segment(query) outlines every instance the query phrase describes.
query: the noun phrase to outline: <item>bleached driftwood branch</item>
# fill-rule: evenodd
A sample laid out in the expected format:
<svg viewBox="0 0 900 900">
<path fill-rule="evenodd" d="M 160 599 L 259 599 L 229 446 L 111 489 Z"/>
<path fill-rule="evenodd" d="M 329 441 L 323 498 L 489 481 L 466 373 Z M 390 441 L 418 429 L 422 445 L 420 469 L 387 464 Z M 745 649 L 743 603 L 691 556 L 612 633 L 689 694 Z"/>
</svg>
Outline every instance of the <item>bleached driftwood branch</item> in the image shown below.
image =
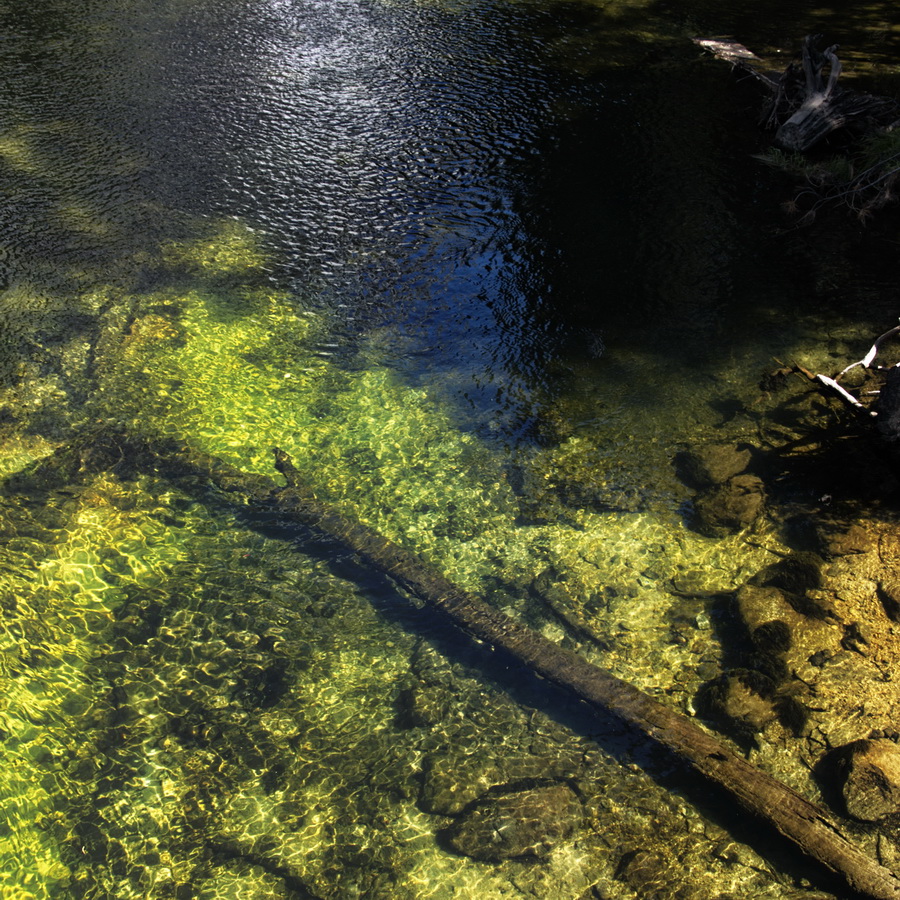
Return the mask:
<svg viewBox="0 0 900 900">
<path fill-rule="evenodd" d="M 763 85 L 770 95 L 762 119 L 765 125 L 776 130 L 774 143 L 786 151 L 805 152 L 838 129 L 845 129 L 859 133 L 875 132 L 893 127 L 900 121 L 900 105 L 893 99 L 841 87 L 838 82 L 843 68 L 837 54 L 838 45 L 832 45 L 821 51 L 816 48 L 820 35 L 809 35 L 803 39 L 800 64 L 793 62 L 780 74 L 766 70 L 764 61 L 738 42 L 724 38 L 694 39 L 695 44 L 754 78 Z"/>
<path fill-rule="evenodd" d="M 849 372 L 858 367 L 869 369 L 876 358 L 882 344 L 888 339 L 900 333 L 900 324 L 881 334 L 875 341 L 863 358 L 847 366 L 834 378 L 821 374 L 816 374 L 815 379 L 820 383 L 836 393 L 840 398 L 851 406 L 873 417 L 877 416 L 879 411 L 874 409 L 870 409 L 837 381 Z"/>
</svg>

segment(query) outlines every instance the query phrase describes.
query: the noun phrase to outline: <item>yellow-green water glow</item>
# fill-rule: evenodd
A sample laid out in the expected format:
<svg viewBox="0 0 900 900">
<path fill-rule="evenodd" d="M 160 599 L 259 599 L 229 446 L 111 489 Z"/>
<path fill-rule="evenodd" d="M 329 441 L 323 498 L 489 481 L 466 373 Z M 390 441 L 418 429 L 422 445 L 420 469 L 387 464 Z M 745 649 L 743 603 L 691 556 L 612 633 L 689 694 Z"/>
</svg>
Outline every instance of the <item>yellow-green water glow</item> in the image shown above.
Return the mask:
<svg viewBox="0 0 900 900">
<path fill-rule="evenodd" d="M 5 896 L 47 898 L 71 876 L 89 897 L 166 897 L 179 886 L 198 897 L 283 897 L 283 870 L 323 898 L 579 897 L 597 880 L 613 884 L 609 843 L 647 843 L 658 826 L 696 862 L 689 883 L 718 889 L 731 877 L 693 836 L 716 830 L 637 772 L 624 773 L 587 738 L 560 726 L 551 732 L 546 754 L 574 753 L 608 791 L 647 792 L 662 819 L 646 823 L 623 803 L 603 811 L 604 824 L 556 851 L 544 867 L 480 863 L 448 853 L 434 838 L 447 816 L 423 811 L 415 795 L 423 766 L 445 767 L 462 789 L 535 776 L 531 712 L 508 699 L 502 689 L 456 674 L 453 690 L 461 692 L 434 727 L 397 730 L 397 698 L 407 676 L 416 636 L 380 617 L 365 596 L 315 562 L 183 497 L 159 481 L 124 484 L 100 475 L 71 498 L 51 501 L 66 521 L 40 524 L 12 547 L 19 563 L 1 576 L 16 604 L 4 620 L 2 686 L 7 759 L 1 797 L 10 829 L 0 843 Z M 167 245 L 160 255 L 181 280 L 140 300 L 116 350 L 107 354 L 90 416 L 177 437 L 253 471 L 272 474 L 271 446 L 284 447 L 319 495 L 432 561 L 454 579 L 562 640 L 568 635 L 559 621 L 529 612 L 526 587 L 548 569 L 556 573 L 556 602 L 609 643 L 604 653 L 586 642 L 581 651 L 639 685 L 685 706 L 699 683 L 698 664 L 715 660 L 715 641 L 701 607 L 685 642 L 667 639 L 674 602 L 664 585 L 675 572 L 691 571 L 706 591 L 729 589 L 769 558 L 736 538 L 712 542 L 685 529 L 675 513 L 598 511 L 562 506 L 549 491 L 540 523 L 521 524 L 519 503 L 496 452 L 457 428 L 439 400 L 361 353 L 356 366 L 341 368 L 319 346 L 327 325 L 257 277 L 265 263 L 252 232 L 230 219 L 193 244 Z M 588 431 L 531 454 L 526 482 L 601 483 L 607 455 Z M 471 776 L 462 759 L 442 762 L 453 747 L 481 759 L 512 759 L 512 770 Z M 253 694 L 254 679 L 273 668 L 272 656 L 291 673 L 272 703 Z M 8 440 L 3 465 L 10 472 L 53 446 Z M 768 882 L 754 887 L 755 896 L 783 896 Z M 607 896 L 634 897 L 624 885 Z"/>
<path fill-rule="evenodd" d="M 656 547 L 657 569 L 644 580 L 667 578 L 666 568 L 688 564 L 718 571 L 718 584 L 726 587 L 744 574 L 733 569 L 733 550 L 741 540 L 710 542 L 683 528 L 674 514 L 662 523 L 643 513 L 626 516 L 569 509 L 569 522 L 527 527 L 518 526 L 519 504 L 500 463 L 473 435 L 458 430 L 440 404 L 425 390 L 406 385 L 389 368 L 367 361 L 352 370 L 341 370 L 316 350 L 322 327 L 313 316 L 303 316 L 285 294 L 238 284 L 224 294 L 211 285 L 148 297 L 125 339 L 121 358 L 106 382 L 107 406 L 134 428 L 170 434 L 250 470 L 272 475 L 272 446 L 283 447 L 318 494 L 395 540 L 423 554 L 464 587 L 478 589 L 487 575 L 498 574 L 514 582 L 533 577 L 549 563 L 565 573 L 574 603 L 609 584 L 619 559 L 619 576 L 634 580 L 650 547 Z M 230 223 L 220 239 L 203 240 L 192 246 L 165 249 L 165 256 L 200 272 L 252 275 L 264 262 L 252 249 L 253 236 Z M 533 458 L 534 480 L 561 478 L 603 485 L 604 473 L 598 466 L 610 454 L 597 452 L 593 436 L 576 435 Z M 766 557 L 749 555 L 747 567 Z"/>
<path fill-rule="evenodd" d="M 551 722 L 542 723 L 474 673 L 455 672 L 453 696 L 436 729 L 397 730 L 395 700 L 417 639 L 383 620 L 365 598 L 319 563 L 249 534 L 227 516 L 215 516 L 151 478 L 132 485 L 104 475 L 91 481 L 70 504 L 52 547 L 21 546 L 22 568 L 33 562 L 38 577 L 5 580 L 19 601 L 5 616 L 7 645 L 2 673 L 7 761 L 2 780 L 5 816 L 11 830 L 1 846 L 5 896 L 45 898 L 73 874 L 76 894 L 121 898 L 168 897 L 179 888 L 202 898 L 286 896 L 277 871 L 287 871 L 320 897 L 420 898 L 549 896 L 576 899 L 599 877 L 613 884 L 609 845 L 640 845 L 662 835 L 697 865 L 689 878 L 698 885 L 728 883 L 730 865 L 697 853 L 719 831 L 631 767 L 623 772 L 589 740 Z M 465 776 L 467 758 L 490 757 L 499 780 L 509 759 L 524 772 L 547 771 L 558 754 L 584 757 L 592 783 L 604 796 L 602 837 L 587 832 L 540 867 L 516 862 L 488 865 L 451 855 L 434 842 L 434 830 L 447 820 L 420 810 L 415 787 L 424 754 Z M 244 696 L 254 671 L 272 651 L 301 666 L 276 702 L 259 705 Z M 762 880 L 753 896 L 782 896 Z M 434 656 L 428 664 L 447 677 L 451 666 Z M 629 810 L 653 809 L 646 823 Z"/>
<path fill-rule="evenodd" d="M 62 768 L 90 758 L 95 749 L 76 725 L 79 712 L 98 700 L 107 686 L 85 675 L 85 667 L 100 649 L 94 640 L 123 598 L 110 579 L 110 563 L 102 564 L 100 554 L 110 555 L 109 545 L 129 548 L 128 556 L 112 551 L 137 584 L 151 580 L 180 556 L 178 542 L 142 510 L 128 515 L 115 507 L 115 486 L 99 484 L 84 494 L 63 530 L 43 528 L 39 523 L 22 531 L 32 536 L 9 539 L 0 584 L 5 601 L 0 653 L 0 680 L 3 700 L 4 776 L 0 783 L 0 805 L 8 829 L 0 847 L 3 897 L 46 897 L 52 884 L 67 881 L 68 871 L 49 829 L 58 816 L 53 803 L 53 794 L 71 795 L 72 784 L 67 784 Z"/>
<path fill-rule="evenodd" d="M 542 82 L 517 95 L 518 44 L 545 43 L 548 65 L 602 82 L 633 67 L 663 101 L 627 95 L 637 121 L 665 121 L 675 138 L 639 164 L 653 174 L 627 204 L 659 208 L 659 191 L 672 184 L 667 231 L 683 233 L 681 248 L 649 243 L 641 259 L 661 272 L 660 280 L 714 315 L 721 296 L 696 277 L 733 254 L 728 242 L 705 242 L 723 226 L 743 243 L 752 226 L 726 217 L 700 174 L 710 149 L 694 117 L 658 115 L 677 108 L 669 56 L 691 53 L 682 9 L 677 34 L 641 0 L 599 0 L 564 13 L 578 22 L 563 29 L 541 8 L 509 43 L 481 33 L 470 2 L 384 3 L 464 13 L 466 29 L 445 34 L 434 17 L 407 23 L 440 40 L 420 46 L 412 31 L 370 33 L 372 9 L 337 8 L 321 22 L 339 38 L 334 74 L 349 74 L 360 60 L 343 55 L 349 37 L 370 39 L 379 64 L 424 80 L 461 60 L 459 36 L 500 75 L 468 98 L 416 92 L 363 106 L 360 126 L 397 129 L 396 111 L 453 116 L 459 98 L 477 126 L 419 166 L 420 147 L 439 135 L 418 116 L 409 119 L 409 150 L 390 139 L 386 157 L 336 132 L 307 147 L 294 139 L 327 124 L 315 108 L 281 106 L 298 74 L 294 29 L 277 39 L 276 5 L 191 2 L 23 10 L 24 33 L 10 32 L 11 61 L 28 83 L 8 97 L 0 153 L 12 206 L 0 248 L 0 478 L 21 471 L 97 420 L 177 437 L 253 471 L 272 474 L 271 446 L 285 447 L 318 495 L 424 556 L 461 584 L 677 707 L 689 709 L 698 682 L 718 671 L 719 646 L 707 600 L 680 600 L 666 589 L 675 574 L 701 594 L 730 589 L 772 558 L 740 536 L 713 542 L 685 529 L 672 500 L 629 503 L 633 484 L 656 484 L 679 442 L 753 437 L 707 410 L 708 386 L 648 342 L 607 354 L 630 391 L 634 372 L 645 375 L 648 426 L 631 411 L 590 426 L 600 403 L 560 400 L 561 439 L 513 453 L 464 431 L 441 393 L 405 382 L 390 363 L 403 343 L 392 327 L 365 335 L 350 360 L 331 354 L 331 323 L 301 298 L 274 287 L 261 235 L 236 218 L 191 220 L 179 210 L 234 209 L 271 224 L 301 272 L 324 272 L 328 291 L 343 290 L 332 274 L 363 259 L 378 268 L 381 235 L 397 226 L 388 205 L 420 210 L 436 248 L 455 234 L 479 244 L 479 211 L 506 241 L 524 221 L 499 215 L 493 191 L 480 211 L 462 192 L 424 209 L 420 192 L 395 189 L 503 170 L 503 205 L 533 196 L 535 185 L 517 183 L 515 154 L 471 155 L 502 137 L 529 149 L 531 120 L 504 119 L 501 98 L 525 109 L 548 100 Z M 5 764 L 0 771 L 0 898 L 260 898 L 312 895 L 323 900 L 437 900 L 469 898 L 637 900 L 648 896 L 788 898 L 769 864 L 640 771 L 646 748 L 617 744 L 599 724 L 491 669 L 491 656 L 445 645 L 387 590 L 338 576 L 318 549 L 262 537 L 224 508 L 203 505 L 160 478 L 90 473 L 44 497 L 45 485 L 0 498 L 0 725 Z M 462 807 L 490 788 L 545 779 L 573 783 L 584 799 L 584 827 L 542 863 L 482 863 L 452 854 L 436 836 Z M 772 341 L 748 327 L 756 344 L 816 368 L 781 342 L 785 296 L 765 278 L 747 312 L 758 319 L 772 304 Z M 730 360 L 697 365 L 729 401 L 751 369 L 737 344 Z M 621 879 L 617 864 L 630 852 L 648 850 L 663 863 L 642 885 Z M 807 777 L 771 745 L 760 750 L 763 765 L 796 784 Z M 582 186 L 605 170 L 631 177 L 598 141 Z M 380 160 L 397 185 L 357 207 Z M 338 79 L 338 94 L 310 95 L 331 109 L 369 94 Z M 333 196 L 306 178 L 308 161 L 336 169 Z M 587 110 L 566 90 L 551 100 L 562 122 Z M 291 219 L 307 205 L 342 224 Z M 573 210 L 549 214 L 541 197 L 540 235 Z M 561 622 L 565 614 L 585 624 L 594 642 Z M 754 541 L 781 549 L 775 536 L 760 530 Z M 732 195 L 730 180 L 716 174 L 709 183 Z M 601 302 L 616 303 L 615 271 Z M 685 214 L 685 171 L 696 203 Z M 305 240 L 337 251 L 305 254 Z M 603 19 L 580 16 L 591 5 L 605 10 Z M 432 165 L 459 156 L 457 172 Z M 538 589 L 563 616 L 548 614 Z M 265 85 L 246 77 L 259 64 Z M 812 344 L 840 340 L 826 330 Z"/>
</svg>

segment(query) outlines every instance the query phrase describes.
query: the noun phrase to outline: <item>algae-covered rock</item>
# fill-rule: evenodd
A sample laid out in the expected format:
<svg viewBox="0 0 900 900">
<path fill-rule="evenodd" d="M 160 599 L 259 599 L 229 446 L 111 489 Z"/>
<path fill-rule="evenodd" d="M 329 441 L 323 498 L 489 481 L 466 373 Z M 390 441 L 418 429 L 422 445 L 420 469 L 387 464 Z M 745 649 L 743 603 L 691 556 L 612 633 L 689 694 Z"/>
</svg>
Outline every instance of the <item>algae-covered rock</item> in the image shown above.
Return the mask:
<svg viewBox="0 0 900 900">
<path fill-rule="evenodd" d="M 741 738 L 751 738 L 775 721 L 778 715 L 775 697 L 775 684 L 771 679 L 756 670 L 734 669 L 703 685 L 698 693 L 697 704 L 698 711 L 726 730 Z"/>
<path fill-rule="evenodd" d="M 844 630 L 836 626 L 833 615 L 824 614 L 830 607 L 827 599 L 817 599 L 814 592 L 807 599 L 788 594 L 773 586 L 761 586 L 750 581 L 738 590 L 735 601 L 736 612 L 749 637 L 756 655 L 756 665 L 772 675 L 779 669 L 785 671 L 803 668 L 815 659 L 831 656 L 839 651 Z M 807 615 L 807 607 L 814 608 L 824 612 L 817 615 Z M 802 612 L 796 608 L 803 605 Z"/>
<path fill-rule="evenodd" d="M 731 478 L 745 471 L 750 462 L 751 454 L 748 449 L 741 449 L 732 444 L 711 444 L 699 448 L 680 452 L 675 459 L 676 471 L 680 479 L 690 487 L 702 489 L 725 483 Z"/>
<path fill-rule="evenodd" d="M 878 548 L 879 538 L 876 533 L 859 524 L 848 525 L 832 521 L 824 521 L 817 524 L 817 536 L 823 552 L 828 557 L 841 557 L 867 553 Z"/>
<path fill-rule="evenodd" d="M 819 555 L 808 551 L 792 553 L 775 563 L 764 568 L 754 577 L 753 582 L 762 585 L 770 585 L 794 594 L 802 594 L 822 587 L 822 568 L 825 562 Z"/>
<path fill-rule="evenodd" d="M 455 825 L 448 830 L 446 837 L 450 846 L 459 853 L 479 860 L 498 860 L 523 857 L 544 858 L 559 844 L 571 836 L 580 825 L 582 817 L 581 801 L 565 783 L 554 785 L 487 795 L 470 808 Z"/>
<path fill-rule="evenodd" d="M 712 537 L 721 537 L 741 530 L 752 524 L 762 512 L 765 497 L 762 480 L 752 475 L 738 475 L 698 496 L 695 501 L 695 510 L 697 518 L 697 527 L 700 532 Z"/>
<path fill-rule="evenodd" d="M 883 739 L 875 740 L 863 739 L 839 748 L 835 753 L 841 786 L 841 792 L 848 814 L 862 821 L 875 822 L 900 812 L 900 747 L 892 741 Z"/>
<path fill-rule="evenodd" d="M 777 588 L 768 586 L 760 586 L 748 583 L 742 586 L 736 594 L 736 605 L 738 616 L 757 649 L 765 651 L 785 652 L 794 644 L 794 633 L 802 626 L 802 617 L 790 604 L 782 591 Z M 772 646 L 771 639 L 777 632 L 771 627 L 774 623 L 778 623 L 782 626 L 777 648 Z"/>
<path fill-rule="evenodd" d="M 669 863 L 658 853 L 642 848 L 626 852 L 621 859 L 614 875 L 617 879 L 626 883 L 641 897 L 669 896 L 664 891 L 672 881 L 674 874 Z"/>
</svg>

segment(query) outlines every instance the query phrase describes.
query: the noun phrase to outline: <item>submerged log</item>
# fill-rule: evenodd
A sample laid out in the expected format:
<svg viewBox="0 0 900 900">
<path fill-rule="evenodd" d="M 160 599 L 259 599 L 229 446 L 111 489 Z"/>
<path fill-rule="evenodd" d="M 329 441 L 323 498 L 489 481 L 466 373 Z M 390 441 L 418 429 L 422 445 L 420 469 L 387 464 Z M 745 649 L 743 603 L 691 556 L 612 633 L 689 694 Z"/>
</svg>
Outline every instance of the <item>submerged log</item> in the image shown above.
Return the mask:
<svg viewBox="0 0 900 900">
<path fill-rule="evenodd" d="M 764 125 L 776 129 L 774 141 L 779 148 L 794 152 L 805 152 L 836 131 L 845 130 L 857 133 L 868 133 L 889 129 L 900 122 L 900 104 L 892 99 L 841 87 L 838 83 L 842 68 L 836 52 L 839 46 L 833 45 L 820 52 L 816 45 L 821 36 L 811 35 L 804 38 L 800 65 L 793 61 L 779 77 L 766 69 L 763 61 L 737 42 L 723 39 L 696 39 L 695 44 L 755 78 L 770 94 L 763 115 Z"/>
<path fill-rule="evenodd" d="M 210 485 L 229 496 L 229 501 L 312 529 L 339 542 L 359 559 L 441 613 L 469 636 L 502 651 L 542 677 L 595 708 L 613 716 L 674 754 L 676 758 L 725 791 L 746 811 L 775 830 L 807 856 L 844 880 L 855 894 L 875 900 L 900 900 L 900 879 L 850 842 L 823 810 L 787 786 L 752 765 L 699 726 L 615 676 L 516 622 L 479 598 L 459 588 L 421 558 L 316 497 L 302 482 L 287 453 L 275 450 L 275 465 L 289 483 L 281 488 L 271 477 L 249 474 L 217 458 L 172 441 L 146 441 L 110 429 L 91 433 L 2 484 L 2 492 L 59 487 L 106 468 L 128 477 L 148 471 L 192 489 L 208 491 Z"/>
<path fill-rule="evenodd" d="M 615 717 L 658 743 L 709 781 L 725 789 L 749 813 L 768 824 L 805 854 L 845 880 L 854 893 L 877 900 L 900 900 L 900 880 L 850 842 L 823 810 L 745 760 L 697 725 L 622 680 L 516 622 L 477 597 L 459 588 L 419 557 L 317 498 L 303 483 L 286 452 L 275 450 L 276 467 L 288 481 L 286 488 L 263 476 L 249 475 L 223 461 L 178 444 L 133 444 L 132 457 L 152 461 L 162 476 L 207 481 L 225 492 L 240 494 L 254 508 L 276 513 L 279 517 L 309 527 L 341 543 L 364 562 L 440 612 L 469 636 L 511 656 L 541 677 L 565 689 L 584 702 Z"/>
</svg>

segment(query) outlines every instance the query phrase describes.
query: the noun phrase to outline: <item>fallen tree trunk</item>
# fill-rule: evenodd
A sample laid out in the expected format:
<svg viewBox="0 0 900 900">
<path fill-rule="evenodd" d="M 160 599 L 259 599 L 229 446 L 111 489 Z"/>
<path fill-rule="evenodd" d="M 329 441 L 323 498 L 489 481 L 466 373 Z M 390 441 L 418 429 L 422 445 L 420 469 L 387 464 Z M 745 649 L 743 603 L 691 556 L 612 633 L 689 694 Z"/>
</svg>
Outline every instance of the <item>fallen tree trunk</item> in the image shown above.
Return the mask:
<svg viewBox="0 0 900 900">
<path fill-rule="evenodd" d="M 825 812 L 782 783 L 753 766 L 700 727 L 622 680 L 516 622 L 470 593 L 459 588 L 416 555 L 316 498 L 302 483 L 287 454 L 276 449 L 276 466 L 289 483 L 281 489 L 271 478 L 248 474 L 220 460 L 178 444 L 130 444 L 132 458 L 141 457 L 155 466 L 164 477 L 208 481 L 222 491 L 241 494 L 252 508 L 275 512 L 281 518 L 310 527 L 340 542 L 368 565 L 387 576 L 411 594 L 434 607 L 468 635 L 510 655 L 532 671 L 601 711 L 611 714 L 664 747 L 711 782 L 725 789 L 746 811 L 768 824 L 805 854 L 845 880 L 854 893 L 877 900 L 900 900 L 900 881 L 844 837 Z"/>
</svg>

